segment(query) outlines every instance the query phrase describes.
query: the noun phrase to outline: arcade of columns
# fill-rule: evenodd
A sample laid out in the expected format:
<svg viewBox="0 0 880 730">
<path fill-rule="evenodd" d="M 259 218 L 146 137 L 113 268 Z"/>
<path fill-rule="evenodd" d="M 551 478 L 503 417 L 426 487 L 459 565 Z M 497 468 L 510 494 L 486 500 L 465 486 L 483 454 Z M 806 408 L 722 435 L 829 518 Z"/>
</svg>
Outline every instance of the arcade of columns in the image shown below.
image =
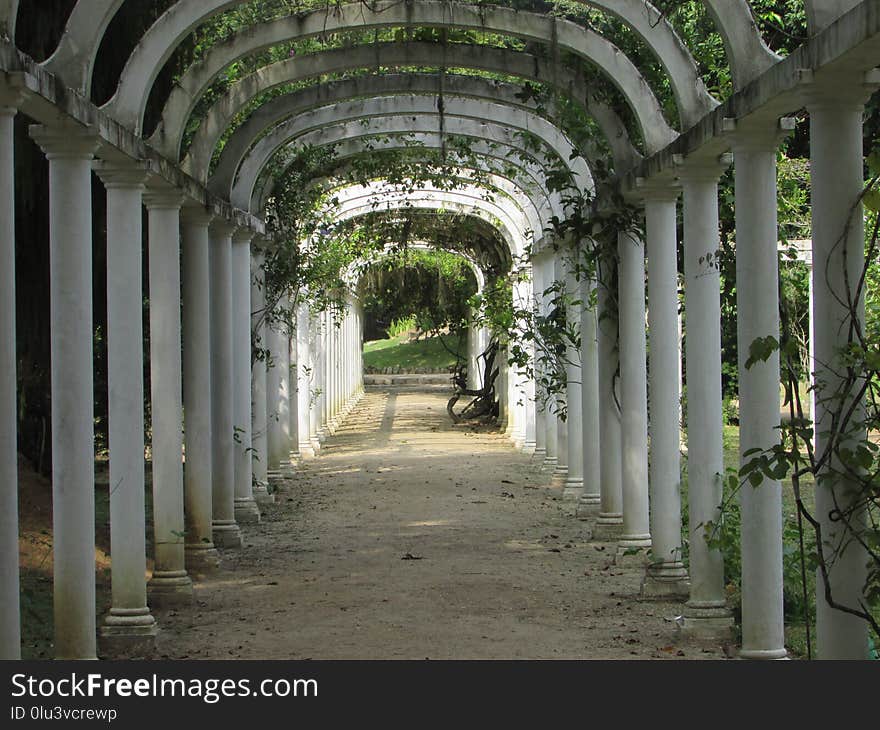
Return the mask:
<svg viewBox="0 0 880 730">
<path fill-rule="evenodd" d="M 144 138 L 143 115 L 154 80 L 176 46 L 202 22 L 236 4 L 227 0 L 180 0 L 149 29 L 126 63 L 116 95 L 100 109 L 88 100 L 100 40 L 123 0 L 79 0 L 56 53 L 38 64 L 14 46 L 19 0 L 0 1 L 0 128 L 0 558 L 0 657 L 20 657 L 17 505 L 13 119 L 18 112 L 36 121 L 29 133 L 49 163 L 55 643 L 58 658 L 95 658 L 97 634 L 121 645 L 149 644 L 158 629 L 148 606 L 192 600 L 192 578 L 212 569 L 259 517 L 275 474 L 316 453 L 362 393 L 361 308 L 352 288 L 342 314 L 315 313 L 297 303 L 293 322 L 267 320 L 259 253 L 273 245 L 261 218 L 270 191 L 261 175 L 275 155 L 295 145 L 339 145 L 341 157 L 396 144 L 393 134 L 407 133 L 429 147 L 439 147 L 436 74 L 393 72 L 348 78 L 270 98 L 240 122 L 236 116 L 269 88 L 353 68 L 443 67 L 446 50 L 414 41 L 321 52 L 272 64 L 230 85 L 214 102 L 184 155 L 181 141 L 197 101 L 222 71 L 239 58 L 290 40 L 360 28 L 431 26 L 480 29 L 555 45 L 594 64 L 622 92 L 644 140 L 631 142 L 620 116 L 588 93 L 584 80 L 525 52 L 463 45 L 455 64 L 556 84 L 577 98 L 605 136 L 621 189 L 644 209 L 645 239 L 619 234 L 616 321 L 583 306 L 567 312 L 581 326 L 582 350 L 569 352 L 566 421 L 535 405 L 535 384 L 515 369 L 503 372 L 502 411 L 510 440 L 554 469 L 598 538 L 616 541 L 621 561 L 650 550 L 642 591 L 685 598 L 681 630 L 714 637 L 730 630 L 721 557 L 702 538 L 701 526 L 718 516 L 723 474 L 719 272 L 705 262 L 719 248 L 717 182 L 727 167 L 734 166 L 739 343 L 778 333 L 776 151 L 800 108 L 810 112 L 813 228 L 813 347 L 818 381 L 829 387 L 845 309 L 838 300 L 846 265 L 861 269 L 864 231 L 846 220 L 862 189 L 862 114 L 865 101 L 880 84 L 880 0 L 805 0 L 813 37 L 784 60 L 763 45 L 744 0 L 704 0 L 724 42 L 737 91 L 721 105 L 707 93 L 689 53 L 670 25 L 642 0 L 597 0 L 588 4 L 614 13 L 641 37 L 669 75 L 683 131 L 671 129 L 639 71 L 610 41 L 573 23 L 530 12 L 430 0 L 345 5 L 272 20 L 214 47 L 183 75 L 166 101 L 158 131 Z M 558 125 L 508 83 L 451 74 L 443 79 L 445 133 L 468 136 L 485 164 L 480 181 L 448 191 L 425 187 L 403 201 L 368 186 L 339 191 L 339 218 L 358 218 L 380 206 L 454 209 L 493 223 L 513 258 L 532 248 L 530 276 L 513 295 L 546 308 L 542 293 L 555 280 L 582 296 L 596 289 L 600 311 L 608 306 L 610 279 L 577 282 L 567 271 L 566 257 L 539 233 L 565 206 L 541 177 L 546 165 L 522 140 L 525 129 L 567 165 L 573 181 L 591 191 L 596 150 L 577 150 Z M 94 608 L 94 479 L 92 353 L 92 207 L 90 177 L 93 170 L 106 187 L 110 477 L 112 608 L 97 624 Z M 742 494 L 742 653 L 745 658 L 783 659 L 781 485 L 767 480 Z M 773 357 L 739 373 L 741 450 L 770 447 L 778 437 L 779 360 Z M 141 292 L 141 206 L 148 211 L 154 571 L 146 583 Z M 690 548 L 688 569 L 682 564 L 679 431 L 680 371 L 676 218 L 679 203 L 683 212 Z M 867 628 L 859 620 L 828 608 L 819 597 L 818 651 L 825 658 L 866 658 Z M 831 578 L 839 600 L 856 600 L 865 578 L 864 555 L 853 549 L 834 565 Z M 489 163 L 518 154 L 503 175 Z M 253 343 L 271 353 L 269 359 L 251 359 Z M 218 141 L 235 126 L 212 168 Z M 846 256 L 832 255 L 844 230 Z"/>
</svg>

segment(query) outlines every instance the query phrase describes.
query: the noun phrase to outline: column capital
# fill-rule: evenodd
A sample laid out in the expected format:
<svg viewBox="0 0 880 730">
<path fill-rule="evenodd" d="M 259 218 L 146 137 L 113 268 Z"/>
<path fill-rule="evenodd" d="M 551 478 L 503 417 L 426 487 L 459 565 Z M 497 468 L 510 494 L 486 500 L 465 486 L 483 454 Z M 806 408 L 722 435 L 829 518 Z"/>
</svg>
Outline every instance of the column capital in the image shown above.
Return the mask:
<svg viewBox="0 0 880 730">
<path fill-rule="evenodd" d="M 835 109 L 849 108 L 854 111 L 861 111 L 870 97 L 880 86 L 880 69 L 875 68 L 863 74 L 855 73 L 827 73 L 815 72 L 811 69 L 797 69 L 798 83 L 803 104 L 808 111 L 826 108 Z"/>
<path fill-rule="evenodd" d="M 196 204 L 192 205 L 185 204 L 181 209 L 181 220 L 185 223 L 198 225 L 209 226 L 216 216 L 213 211 L 200 205 Z"/>
<path fill-rule="evenodd" d="M 97 160 L 93 163 L 93 170 L 107 189 L 139 189 L 143 190 L 149 173 L 150 165 L 149 161 L 141 160 L 119 161 Z"/>
<path fill-rule="evenodd" d="M 209 231 L 211 236 L 214 237 L 231 238 L 238 226 L 233 222 L 221 217 L 215 217 L 209 225 Z"/>
<path fill-rule="evenodd" d="M 734 151 L 738 150 L 747 151 L 760 151 L 775 150 L 785 137 L 789 136 L 795 130 L 796 120 L 792 117 L 781 117 L 772 123 L 768 120 L 755 121 L 751 120 L 741 120 L 729 117 L 725 117 L 722 121 L 722 135 L 729 140 Z"/>
<path fill-rule="evenodd" d="M 29 129 L 30 136 L 41 149 L 49 160 L 64 159 L 92 160 L 102 142 L 95 127 L 71 122 L 65 122 L 57 125 L 32 125 Z"/>
<path fill-rule="evenodd" d="M 161 187 L 148 187 L 144 195 L 144 203 L 148 210 L 180 210 L 185 200 L 184 193 L 173 188 Z"/>
<path fill-rule="evenodd" d="M 673 202 L 677 200 L 680 194 L 680 188 L 674 179 L 656 178 L 649 178 L 637 177 L 635 183 L 635 188 L 631 193 L 642 201 Z"/>
<path fill-rule="evenodd" d="M 676 175 L 682 183 L 697 182 L 717 182 L 733 161 L 733 154 L 725 153 L 717 157 L 706 159 L 686 156 L 677 154 L 673 156 L 673 162 L 676 167 Z"/>
<path fill-rule="evenodd" d="M 250 245 L 254 238 L 255 233 L 251 228 L 238 226 L 235 230 L 232 237 L 233 244 L 246 245 Z"/>
</svg>

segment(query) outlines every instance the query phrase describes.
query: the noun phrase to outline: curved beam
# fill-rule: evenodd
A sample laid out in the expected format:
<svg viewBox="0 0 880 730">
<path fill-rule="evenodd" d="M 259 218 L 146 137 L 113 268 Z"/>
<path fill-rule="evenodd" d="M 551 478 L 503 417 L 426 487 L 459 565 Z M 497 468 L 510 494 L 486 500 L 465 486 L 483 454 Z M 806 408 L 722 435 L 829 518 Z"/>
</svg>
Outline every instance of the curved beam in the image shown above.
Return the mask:
<svg viewBox="0 0 880 730">
<path fill-rule="evenodd" d="M 216 194 L 227 195 L 241 162 L 254 142 L 274 126 L 284 120 L 325 105 L 346 103 L 354 99 L 371 98 L 390 95 L 407 96 L 443 93 L 448 98 L 456 97 L 486 100 L 535 113 L 537 104 L 522 101 L 522 90 L 517 86 L 475 77 L 451 76 L 442 80 L 435 75 L 425 74 L 407 75 L 361 76 L 327 85 L 322 85 L 289 95 L 278 97 L 258 109 L 226 142 L 210 180 L 209 187 Z"/>
<path fill-rule="evenodd" d="M 342 132 L 351 132 L 337 140 L 363 136 L 367 133 L 375 134 L 440 130 L 442 124 L 447 134 L 463 134 L 479 139 L 493 127 L 514 129 L 534 135 L 545 143 L 568 167 L 580 190 L 589 190 L 592 186 L 592 177 L 585 161 L 577 155 L 569 140 L 547 121 L 526 111 L 475 100 L 452 97 L 446 99 L 443 119 L 436 111 L 436 100 L 422 96 L 396 96 L 354 101 L 344 105 L 329 105 L 290 119 L 261 138 L 243 159 L 238 176 L 231 189 L 214 188 L 220 194 L 230 193 L 230 202 L 249 200 L 253 184 L 276 151 L 299 137 L 318 131 L 321 139 L 332 138 L 332 130 L 343 127 Z M 487 119 L 504 119 L 503 123 L 482 122 Z M 525 140 L 516 146 L 526 152 Z"/>
<path fill-rule="evenodd" d="M 16 33 L 16 27 L 17 21 L 19 0 L 0 0 L 0 35 L 5 35 L 14 42 Z"/>
<path fill-rule="evenodd" d="M 301 146 L 320 146 L 380 135 L 415 133 L 423 131 L 438 132 L 435 117 L 423 117 L 401 116 L 388 120 L 380 119 L 376 125 L 371 120 L 365 125 L 355 121 L 342 122 L 338 125 L 306 133 L 298 141 Z M 231 197 L 244 203 L 249 208 L 254 209 L 252 197 L 257 181 L 273 151 L 278 149 L 278 145 L 269 135 L 264 150 L 254 149 L 253 164 L 244 163 L 240 177 L 233 188 Z M 470 120 L 465 120 L 453 117 L 447 120 L 447 133 L 471 137 L 476 140 L 485 140 L 490 143 L 499 142 L 516 149 L 523 149 L 508 128 Z M 279 138 L 285 138 L 287 134 L 279 134 Z"/>
<path fill-rule="evenodd" d="M 411 43 L 407 44 L 379 44 L 375 46 L 329 51 L 288 60 L 274 64 L 240 80 L 215 102 L 195 134 L 187 157 L 182 164 L 183 168 L 199 179 L 204 180 L 214 151 L 219 141 L 241 110 L 266 91 L 282 85 L 327 74 L 371 67 L 430 66 L 443 62 L 442 48 L 436 44 Z M 459 66 L 514 75 L 540 82 L 548 77 L 549 70 L 527 54 L 473 46 L 458 47 L 456 62 Z M 591 99 L 587 88 L 582 79 L 580 84 L 571 88 L 582 94 L 591 112 L 600 124 L 619 161 L 621 169 L 628 169 L 638 158 L 628 141 L 624 125 L 610 108 Z M 651 126 L 645 129 L 646 146 L 649 151 L 661 149 L 674 139 L 675 133 L 659 116 L 653 116 L 653 122 L 661 126 Z M 187 118 L 178 116 L 173 128 L 158 131 L 151 141 L 159 143 L 161 134 L 174 146 L 182 135 Z M 559 82 L 576 82 L 572 77 L 562 78 Z M 365 79 L 359 87 L 370 86 Z M 273 100 L 273 104 L 284 104 Z"/>
<path fill-rule="evenodd" d="M 755 23 L 749 7 L 745 0 L 702 0 L 717 28 L 724 44 L 735 89 L 739 90 L 752 81 L 782 58 L 767 47 Z"/>
<path fill-rule="evenodd" d="M 342 279 L 354 282 L 354 286 L 358 286 L 363 275 L 365 267 L 396 255 L 400 251 L 389 245 L 381 251 L 370 252 L 373 258 L 361 257 L 350 264 Z M 470 267 L 477 284 L 477 293 L 482 292 L 485 287 L 486 275 L 479 263 L 465 251 L 443 247 L 442 251 L 461 257 Z M 407 243 L 407 247 L 412 250 L 423 251 L 436 251 L 437 249 L 427 241 L 413 241 Z M 359 274 L 356 279 L 355 274 Z"/>
<path fill-rule="evenodd" d="M 817 33 L 830 25 L 848 11 L 860 4 L 861 0 L 804 0 L 810 34 Z"/>
<path fill-rule="evenodd" d="M 635 110 L 640 98 L 650 98 L 660 111 L 652 92 L 638 70 L 619 48 L 595 32 L 571 22 L 539 14 L 491 6 L 475 6 L 429 0 L 414 0 L 404 3 L 394 0 L 384 0 L 371 8 L 359 2 L 289 18 L 291 25 L 289 40 L 354 29 L 360 30 L 396 26 L 425 26 L 470 29 L 509 35 L 548 44 L 570 52 L 594 64 L 615 84 Z M 202 22 L 232 4 L 227 0 L 180 0 L 148 30 L 126 64 L 116 93 L 103 109 L 119 121 L 140 131 L 147 101 L 155 79 L 180 42 Z M 718 103 L 707 94 L 691 60 L 689 68 L 679 60 L 664 56 L 662 64 L 675 70 L 669 81 L 679 105 L 679 114 L 684 128 L 693 125 Z M 453 52 L 449 62 L 457 62 Z M 253 31 L 259 34 L 261 26 L 257 26 Z"/>
<path fill-rule="evenodd" d="M 125 0 L 87 0 L 78 2 L 73 8 L 58 46 L 48 60 L 43 64 L 46 69 L 61 79 L 64 84 L 78 91 L 85 97 L 90 98 L 94 65 L 101 42 L 112 19 Z"/>
</svg>

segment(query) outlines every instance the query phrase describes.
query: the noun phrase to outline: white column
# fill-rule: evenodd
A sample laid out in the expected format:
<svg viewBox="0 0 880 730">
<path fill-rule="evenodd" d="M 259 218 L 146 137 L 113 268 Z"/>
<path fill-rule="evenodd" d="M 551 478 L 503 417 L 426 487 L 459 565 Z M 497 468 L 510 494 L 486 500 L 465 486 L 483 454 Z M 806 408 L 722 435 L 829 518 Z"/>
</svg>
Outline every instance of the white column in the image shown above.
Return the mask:
<svg viewBox="0 0 880 730">
<path fill-rule="evenodd" d="M 309 341 L 309 366 L 307 382 L 307 389 L 309 408 L 309 436 L 313 451 L 317 454 L 320 450 L 321 445 L 320 436 L 320 397 L 317 390 L 321 387 L 321 356 L 322 338 L 320 332 L 320 318 L 310 314 L 308 331 Z"/>
<path fill-rule="evenodd" d="M 21 658 L 18 502 L 17 457 L 16 303 L 15 274 L 15 225 L 14 124 L 16 97 L 0 90 L 0 500 L 0 612 L 0 660 L 16 660 Z"/>
<path fill-rule="evenodd" d="M 71 125 L 54 127 L 32 126 L 29 133 L 49 159 L 50 275 L 53 538 L 54 548 L 54 615 L 56 659 L 95 659 L 96 653 L 95 576 L 93 339 L 92 269 L 91 162 L 99 141 L 92 130 Z"/>
<path fill-rule="evenodd" d="M 241 548 L 241 533 L 234 514 L 235 479 L 234 474 L 233 400 L 232 273 L 232 248 L 231 237 L 235 227 L 225 220 L 216 219 L 209 228 L 210 253 L 211 343 L 211 409 L 213 454 L 212 458 L 213 498 L 212 504 L 213 516 L 212 521 L 213 541 L 219 548 Z"/>
<path fill-rule="evenodd" d="M 546 399 L 545 420 L 546 455 L 544 465 L 550 471 L 555 471 L 559 465 L 559 434 L 556 397 L 551 396 Z M 554 271 L 554 260 L 552 252 L 542 252 L 540 263 L 542 270 L 542 285 L 545 292 L 552 286 L 555 280 Z M 541 301 L 541 316 L 545 318 L 549 315 L 549 303 L 545 295 Z"/>
<path fill-rule="evenodd" d="M 623 520 L 621 430 L 619 390 L 617 386 L 618 356 L 618 316 L 612 288 L 615 284 L 614 264 L 607 260 L 602 263 L 603 268 L 598 287 L 598 340 L 600 431 L 600 475 L 601 479 L 600 510 L 593 533 L 595 539 L 613 539 L 619 534 Z"/>
<path fill-rule="evenodd" d="M 579 500 L 580 508 L 587 514 L 600 505 L 601 496 L 600 411 L 598 341 L 595 295 L 596 282 L 584 277 L 581 282 L 581 299 L 583 303 L 580 314 L 581 337 L 582 391 L 582 455 L 584 487 Z"/>
<path fill-rule="evenodd" d="M 720 271 L 715 259 L 719 248 L 718 179 L 731 160 L 725 154 L 717 164 L 698 166 L 687 162 L 679 174 L 683 190 L 685 304 L 685 350 L 688 401 L 687 414 L 690 596 L 683 613 L 682 626 L 684 630 L 704 634 L 729 635 L 733 622 L 725 598 L 723 557 L 719 549 L 711 547 L 706 538 L 706 525 L 719 523 L 723 493 L 723 415 L 722 411 Z"/>
<path fill-rule="evenodd" d="M 190 573 L 211 571 L 219 566 L 219 556 L 213 541 L 212 520 L 212 469 L 210 285 L 208 227 L 214 215 L 202 207 L 184 207 L 181 212 L 182 223 L 183 371 L 184 434 L 185 448 L 184 485 L 186 530 L 185 555 L 187 568 Z"/>
<path fill-rule="evenodd" d="M 254 232 L 246 228 L 239 228 L 234 234 L 232 240 L 232 296 L 233 318 L 233 391 L 234 449 L 235 460 L 234 465 L 235 488 L 234 511 L 236 521 L 239 525 L 259 523 L 260 512 L 253 494 L 251 387 L 252 380 L 251 295 L 251 258 L 250 247 Z"/>
<path fill-rule="evenodd" d="M 469 315 L 467 334 L 467 351 L 468 355 L 467 376 L 467 388 L 470 390 L 477 390 L 482 386 L 481 367 L 480 355 L 478 337 L 478 329 L 475 323 L 477 312 L 471 307 Z"/>
<path fill-rule="evenodd" d="M 297 405 L 299 452 L 303 458 L 312 458 L 316 455 L 311 442 L 310 374 L 310 364 L 311 360 L 310 343 L 310 319 L 308 306 L 300 302 L 295 306 L 296 326 L 295 338 L 297 353 L 297 370 L 291 374 L 297 381 Z"/>
<path fill-rule="evenodd" d="M 267 348 L 269 356 L 269 363 L 267 371 L 267 391 L 266 395 L 268 424 L 266 437 L 268 456 L 268 470 L 277 473 L 281 467 L 282 462 L 286 461 L 283 445 L 282 418 L 288 414 L 287 393 L 287 385 L 283 383 L 284 374 L 289 363 L 281 346 L 282 336 L 280 332 L 283 325 L 276 309 L 270 323 L 267 327 Z"/>
<path fill-rule="evenodd" d="M 266 306 L 263 264 L 264 258 L 261 252 L 255 251 L 251 260 L 251 325 L 259 355 L 252 359 L 251 403 L 252 413 L 252 465 L 254 480 L 254 497 L 259 502 L 272 502 L 275 498 L 268 492 L 268 456 L 267 433 L 268 424 L 267 409 L 267 345 Z"/>
<path fill-rule="evenodd" d="M 532 353 L 534 370 L 536 379 L 534 408 L 535 412 L 535 460 L 542 464 L 547 457 L 547 413 L 544 405 L 545 399 L 544 388 L 540 385 L 543 369 L 539 361 L 540 354 L 539 349 L 533 346 Z M 533 314 L 536 319 L 541 316 L 543 309 L 542 303 L 544 286 L 543 281 L 543 268 L 539 260 L 535 257 L 532 261 L 532 278 Z"/>
<path fill-rule="evenodd" d="M 578 501 L 582 495 L 584 487 L 584 462 L 581 448 L 584 441 L 581 351 L 570 343 L 566 349 L 566 367 L 567 385 L 566 389 L 567 407 L 567 416 L 566 425 L 567 429 L 568 472 L 565 485 L 564 496 L 572 501 Z M 566 327 L 579 335 L 581 320 L 579 305 L 569 304 L 566 311 Z M 580 287 L 573 272 L 565 270 L 566 294 L 571 301 L 579 301 Z M 578 256 L 576 249 L 571 255 Z"/>
<path fill-rule="evenodd" d="M 119 165 L 101 165 L 98 173 L 107 190 L 107 353 L 109 458 L 110 500 L 110 518 L 112 605 L 100 629 L 110 654 L 149 652 L 154 645 L 158 627 L 147 606 L 144 453 L 143 312 L 142 275 L 142 197 L 147 174 L 142 164 L 131 163 Z"/>
<path fill-rule="evenodd" d="M 817 458 L 821 458 L 828 449 L 855 448 L 866 440 L 863 405 L 854 403 L 855 394 L 865 383 L 861 379 L 845 388 L 846 367 L 840 353 L 847 346 L 854 313 L 859 331 L 864 332 L 864 290 L 858 299 L 854 298 L 863 272 L 865 251 L 863 210 L 858 202 L 863 189 L 863 144 L 862 121 L 865 102 L 877 85 L 876 71 L 872 79 L 828 78 L 810 88 L 807 107 L 810 114 L 812 202 L 814 323 L 815 443 Z M 865 601 L 864 589 L 870 557 L 866 549 L 852 538 L 857 534 L 863 539 L 867 524 L 860 480 L 846 477 L 848 469 L 835 454 L 818 475 L 815 493 L 817 518 L 822 529 L 822 553 L 827 564 L 832 600 L 841 605 L 860 610 Z M 825 597 L 825 579 L 817 570 L 817 630 L 818 656 L 823 659 L 869 659 L 867 621 L 832 607 Z M 830 432 L 841 428 L 837 414 L 855 405 L 855 414 L 844 436 L 832 442 Z"/>
<path fill-rule="evenodd" d="M 285 443 L 287 450 L 286 461 L 292 465 L 300 458 L 299 441 L 299 402 L 297 373 L 299 360 L 298 359 L 296 333 L 297 316 L 292 297 L 288 296 L 285 301 L 285 305 L 288 312 L 290 325 L 285 336 L 285 345 L 287 349 L 288 429 L 288 437 Z"/>
<path fill-rule="evenodd" d="M 745 367 L 752 343 L 759 337 L 779 338 L 778 292 L 776 154 L 778 130 L 737 131 L 732 137 L 735 166 L 735 205 L 736 209 L 738 340 L 740 403 L 740 450 L 742 464 L 752 459 L 744 455 L 752 449 L 768 449 L 779 443 L 780 399 L 780 373 L 778 351 L 749 368 Z M 782 532 L 781 486 L 778 480 L 765 479 L 758 487 L 746 486 L 740 490 L 742 558 L 742 657 L 758 659 L 785 658 L 783 615 Z"/>
<path fill-rule="evenodd" d="M 682 561 L 681 516 L 680 421 L 679 336 L 678 259 L 676 210 L 677 190 L 664 188 L 644 192 L 648 270 L 650 361 L 650 455 L 649 468 L 652 550 L 641 591 L 646 595 L 688 596 L 687 572 Z"/>
<path fill-rule="evenodd" d="M 185 569 L 183 472 L 182 467 L 182 392 L 180 256 L 180 210 L 184 196 L 175 190 L 151 189 L 143 196 L 149 215 L 150 369 L 151 375 L 154 565 L 153 575 L 148 585 L 151 605 L 192 602 L 192 582 Z"/>
</svg>

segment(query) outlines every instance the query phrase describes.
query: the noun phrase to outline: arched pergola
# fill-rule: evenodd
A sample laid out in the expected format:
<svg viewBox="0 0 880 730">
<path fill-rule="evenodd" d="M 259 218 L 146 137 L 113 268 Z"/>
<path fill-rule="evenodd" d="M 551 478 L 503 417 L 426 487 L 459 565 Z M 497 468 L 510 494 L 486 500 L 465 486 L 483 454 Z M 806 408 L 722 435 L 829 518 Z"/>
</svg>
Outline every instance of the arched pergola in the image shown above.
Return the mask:
<svg viewBox="0 0 880 730">
<path fill-rule="evenodd" d="M 859 203 L 863 185 L 862 110 L 880 77 L 880 0 L 803 0 L 811 38 L 784 58 L 766 46 L 746 0 L 701 0 L 722 45 L 734 92 L 725 100 L 710 96 L 688 44 L 665 15 L 645 0 L 591 0 L 581 3 L 623 30 L 598 30 L 585 22 L 536 10 L 444 0 L 395 0 L 308 7 L 236 29 L 182 69 L 165 99 L 155 91 L 156 79 L 194 33 L 244 4 L 241 0 L 176 0 L 133 45 L 110 101 L 100 107 L 90 101 L 99 50 L 125 0 L 78 0 L 53 53 L 40 64 L 19 49 L 20 0 L 0 0 L 0 548 L 0 658 L 20 657 L 17 556 L 14 116 L 20 112 L 37 121 L 29 132 L 49 163 L 55 626 L 58 658 L 95 658 L 97 629 L 94 592 L 92 272 L 92 169 L 106 187 L 110 480 L 131 487 L 111 493 L 113 606 L 99 627 L 103 639 L 129 646 L 150 645 L 157 631 L 149 605 L 192 601 L 192 573 L 210 570 L 259 517 L 270 472 L 319 447 L 321 434 L 336 427 L 362 393 L 360 311 L 354 291 L 344 292 L 344 314 L 310 312 L 300 291 L 267 303 L 264 257 L 291 244 L 320 248 L 320 240 L 280 241 L 266 224 L 266 208 L 303 149 L 333 150 L 333 165 L 311 171 L 306 189 L 323 191 L 327 218 L 355 223 L 369 215 L 452 211 L 476 228 L 473 256 L 526 266 L 513 295 L 545 317 L 553 304 L 542 294 L 557 282 L 571 295 L 564 316 L 582 335 L 565 353 L 567 420 L 535 407 L 536 383 L 518 372 L 509 377 L 512 439 L 558 470 L 572 499 L 624 556 L 650 552 L 642 592 L 685 599 L 680 628 L 702 636 L 727 636 L 732 624 L 721 556 L 701 530 L 718 519 L 723 475 L 719 271 L 710 263 L 719 247 L 718 178 L 734 165 L 741 461 L 778 443 L 779 357 L 747 364 L 750 342 L 779 336 L 777 249 L 776 152 L 799 110 L 810 114 L 816 451 L 828 444 L 826 396 L 840 383 L 837 349 L 847 341 L 840 323 L 864 311 L 845 307 L 840 293 L 865 253 Z M 784 658 L 780 482 L 768 478 L 742 493 L 742 657 Z M 410 156 L 417 149 L 448 155 L 449 188 L 421 181 L 406 190 L 383 177 L 353 182 L 347 176 L 371 151 Z M 155 571 L 148 586 L 144 579 L 145 555 L 142 306 L 149 297 Z M 864 658 L 868 647 L 864 621 L 829 606 L 821 587 L 817 598 L 819 655 L 831 658 Z M 865 552 L 854 548 L 835 559 L 828 579 L 838 601 L 858 606 L 865 582 Z M 687 375 L 689 556 L 683 562 L 679 415 L 682 361 Z M 611 231 L 611 246 L 585 229 L 623 200 L 640 209 L 645 226 Z M 845 481 L 824 472 L 828 486 L 816 494 L 822 528 L 832 541 L 842 536 L 831 512 L 850 498 Z M 616 254 L 596 272 L 576 275 L 569 261 L 600 245 Z M 325 49 L 264 63 L 266 52 L 323 38 Z M 686 350 L 679 353 L 679 244 L 683 249 Z M 142 292 L 142 209 L 148 208 L 149 291 Z M 267 324 L 266 312 L 285 305 L 295 313 L 287 325 Z M 251 357 L 254 342 L 266 343 L 279 369 Z M 441 41 L 412 40 L 413 30 L 439 28 Z M 373 36 L 402 28 L 401 40 L 373 42 Z M 145 139 L 147 107 L 160 121 Z M 577 234 L 556 236 L 581 215 Z M 469 33 L 468 42 L 451 42 L 449 31 Z M 677 240 L 679 197 L 684 240 Z M 453 137 L 468 148 L 447 150 Z"/>
</svg>

